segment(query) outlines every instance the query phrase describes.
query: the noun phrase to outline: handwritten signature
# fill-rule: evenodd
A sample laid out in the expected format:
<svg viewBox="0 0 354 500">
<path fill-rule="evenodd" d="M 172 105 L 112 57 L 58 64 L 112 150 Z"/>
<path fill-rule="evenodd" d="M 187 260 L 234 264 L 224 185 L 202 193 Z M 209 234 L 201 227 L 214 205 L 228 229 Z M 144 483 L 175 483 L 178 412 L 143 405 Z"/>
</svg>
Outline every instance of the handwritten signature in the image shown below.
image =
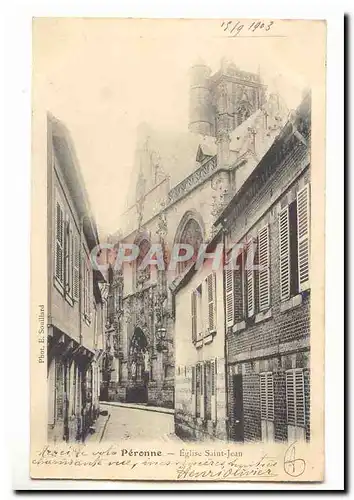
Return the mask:
<svg viewBox="0 0 354 500">
<path fill-rule="evenodd" d="M 274 24 L 274 21 L 262 21 L 258 20 L 248 24 L 244 24 L 239 21 L 227 20 L 223 20 L 221 24 L 221 28 L 223 28 L 223 31 L 226 32 L 235 37 L 237 36 L 244 30 L 250 31 L 252 33 L 259 31 L 259 32 L 263 31 L 267 32 L 271 29 Z"/>
<path fill-rule="evenodd" d="M 296 477 L 301 476 L 304 472 L 306 467 L 306 463 L 304 459 L 296 457 L 296 446 L 295 448 L 296 441 L 290 445 L 287 449 L 284 455 L 284 470 L 289 476 Z"/>
</svg>

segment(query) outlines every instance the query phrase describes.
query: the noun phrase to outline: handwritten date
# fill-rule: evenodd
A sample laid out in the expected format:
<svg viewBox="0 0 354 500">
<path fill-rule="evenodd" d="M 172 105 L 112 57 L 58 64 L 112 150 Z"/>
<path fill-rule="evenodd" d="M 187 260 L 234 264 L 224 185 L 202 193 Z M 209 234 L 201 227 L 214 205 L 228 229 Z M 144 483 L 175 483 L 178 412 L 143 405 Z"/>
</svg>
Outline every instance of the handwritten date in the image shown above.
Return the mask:
<svg viewBox="0 0 354 500">
<path fill-rule="evenodd" d="M 274 21 L 259 21 L 261 20 L 251 22 L 248 24 L 244 24 L 239 21 L 227 20 L 223 20 L 221 24 L 221 28 L 230 35 L 235 36 L 233 37 L 239 36 L 242 31 L 247 32 L 255 33 L 256 32 L 269 32 L 274 24 Z"/>
</svg>

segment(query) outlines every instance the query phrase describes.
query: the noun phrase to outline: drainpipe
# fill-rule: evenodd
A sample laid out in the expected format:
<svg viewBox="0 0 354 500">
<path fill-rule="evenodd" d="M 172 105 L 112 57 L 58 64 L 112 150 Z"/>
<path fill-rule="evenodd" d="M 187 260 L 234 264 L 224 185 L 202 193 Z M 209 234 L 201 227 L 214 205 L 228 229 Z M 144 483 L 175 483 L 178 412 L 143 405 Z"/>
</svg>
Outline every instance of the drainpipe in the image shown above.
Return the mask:
<svg viewBox="0 0 354 500">
<path fill-rule="evenodd" d="M 224 352 L 225 368 L 224 366 L 225 374 L 225 396 L 226 416 L 225 420 L 226 428 L 226 432 L 227 440 L 229 440 L 229 411 L 228 376 L 228 353 L 227 332 L 226 309 L 226 288 L 225 271 L 224 268 L 222 272 L 223 278 L 223 297 L 224 319 Z M 226 218 L 222 223 L 222 231 L 223 253 L 223 266 L 225 266 L 226 260 L 226 229 L 223 223 L 226 223 Z"/>
</svg>

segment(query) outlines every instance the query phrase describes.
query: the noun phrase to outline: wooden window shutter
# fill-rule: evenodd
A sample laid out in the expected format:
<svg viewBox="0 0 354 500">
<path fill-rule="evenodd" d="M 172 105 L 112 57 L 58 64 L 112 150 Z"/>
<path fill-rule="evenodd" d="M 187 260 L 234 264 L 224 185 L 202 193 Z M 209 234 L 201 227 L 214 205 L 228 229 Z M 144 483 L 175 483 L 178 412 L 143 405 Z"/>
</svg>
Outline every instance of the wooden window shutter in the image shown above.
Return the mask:
<svg viewBox="0 0 354 500">
<path fill-rule="evenodd" d="M 259 310 L 262 311 L 268 309 L 270 305 L 270 269 L 269 260 L 270 262 L 269 253 L 269 226 L 268 224 L 259 231 L 258 236 L 258 246 L 259 264 L 260 268 L 259 273 Z"/>
<path fill-rule="evenodd" d="M 266 392 L 267 388 L 266 379 L 266 373 L 261 373 L 260 376 L 260 389 L 261 417 L 262 421 L 267 419 L 267 397 Z"/>
<path fill-rule="evenodd" d="M 83 281 L 83 286 L 84 292 L 83 290 L 84 302 L 84 312 L 86 316 L 88 312 L 88 272 L 85 258 L 84 256 L 82 263 L 84 280 Z"/>
<path fill-rule="evenodd" d="M 68 295 L 72 297 L 73 293 L 73 235 L 72 226 L 68 217 L 65 222 L 64 243 L 64 253 L 65 257 L 64 261 L 65 275 L 65 291 Z"/>
<path fill-rule="evenodd" d="M 55 219 L 55 276 L 60 284 L 64 287 L 64 214 L 62 206 L 58 199 L 56 200 Z"/>
<path fill-rule="evenodd" d="M 244 254 L 245 253 L 241 252 L 237 260 L 236 265 L 239 268 L 234 270 L 234 318 L 235 322 L 240 322 L 244 317 Z"/>
<path fill-rule="evenodd" d="M 69 230 L 70 250 L 69 267 L 70 265 L 70 293 L 71 297 L 73 297 L 73 293 L 74 265 L 74 258 L 75 260 L 74 251 L 74 240 L 73 227 L 70 223 Z"/>
<path fill-rule="evenodd" d="M 74 300 L 78 301 L 79 299 L 79 277 L 80 255 L 80 241 L 77 235 L 74 237 L 73 264 L 73 296 Z"/>
<path fill-rule="evenodd" d="M 267 377 L 267 420 L 274 420 L 274 387 L 273 374 L 268 372 Z"/>
<path fill-rule="evenodd" d="M 305 402 L 304 379 L 304 374 L 302 369 L 294 369 L 286 372 L 286 386 L 287 408 L 287 415 L 288 425 L 299 426 L 305 426 Z"/>
<path fill-rule="evenodd" d="M 215 394 L 215 362 L 213 361 L 211 361 L 211 393 L 213 397 Z"/>
<path fill-rule="evenodd" d="M 304 380 L 303 369 L 299 370 L 295 370 L 294 374 L 295 380 L 295 389 L 296 411 L 296 425 L 301 426 L 305 426 L 305 399 L 304 384 Z"/>
<path fill-rule="evenodd" d="M 64 221 L 64 253 L 63 251 L 64 258 L 63 263 L 64 261 L 64 279 L 65 291 L 67 294 L 70 290 L 69 274 L 70 270 L 69 262 L 70 254 L 70 248 L 69 227 L 69 221 L 67 217 Z"/>
<path fill-rule="evenodd" d="M 261 420 L 265 420 L 272 421 L 274 420 L 274 389 L 273 374 L 270 372 L 260 373 L 260 379 L 261 413 Z"/>
<path fill-rule="evenodd" d="M 93 282 L 92 269 L 91 267 L 89 258 L 87 258 L 87 262 L 88 282 L 88 311 L 89 319 L 91 320 L 92 305 L 93 295 Z"/>
<path fill-rule="evenodd" d="M 286 392 L 287 414 L 287 421 L 288 425 L 296 425 L 296 410 L 295 393 L 294 374 L 294 370 L 290 370 L 286 372 Z"/>
<path fill-rule="evenodd" d="M 192 342 L 196 342 L 197 338 L 197 320 L 196 301 L 196 293 L 194 290 L 191 294 L 191 309 L 192 329 Z"/>
<path fill-rule="evenodd" d="M 310 239 L 309 200 L 309 186 L 308 184 L 297 193 L 297 220 L 298 242 L 298 272 L 299 292 L 309 288 L 309 259 Z"/>
<path fill-rule="evenodd" d="M 208 326 L 210 332 L 216 329 L 216 278 L 215 273 L 212 273 L 206 277 L 207 285 L 207 290 L 208 312 Z"/>
<path fill-rule="evenodd" d="M 279 219 L 279 241 L 280 263 L 280 295 L 281 301 L 287 300 L 290 296 L 290 243 L 289 220 L 289 207 L 287 206 L 280 212 Z"/>
<path fill-rule="evenodd" d="M 234 271 L 227 269 L 224 274 L 225 278 L 225 282 L 226 316 L 226 322 L 228 327 L 233 326 L 234 320 Z"/>
<path fill-rule="evenodd" d="M 250 239 L 247 245 L 246 268 L 248 267 L 250 269 L 246 269 L 247 289 L 247 312 L 249 317 L 253 316 L 255 312 L 255 287 L 254 270 L 253 268 L 254 264 L 253 260 L 254 252 L 253 243 L 254 245 L 254 239 Z"/>
<path fill-rule="evenodd" d="M 196 416 L 197 414 L 197 400 L 196 402 L 197 394 L 197 373 L 198 369 L 197 366 L 192 366 L 192 414 Z"/>
<path fill-rule="evenodd" d="M 205 416 L 205 381 L 204 364 L 202 363 L 198 366 L 200 366 L 200 416 L 203 420 Z"/>
</svg>

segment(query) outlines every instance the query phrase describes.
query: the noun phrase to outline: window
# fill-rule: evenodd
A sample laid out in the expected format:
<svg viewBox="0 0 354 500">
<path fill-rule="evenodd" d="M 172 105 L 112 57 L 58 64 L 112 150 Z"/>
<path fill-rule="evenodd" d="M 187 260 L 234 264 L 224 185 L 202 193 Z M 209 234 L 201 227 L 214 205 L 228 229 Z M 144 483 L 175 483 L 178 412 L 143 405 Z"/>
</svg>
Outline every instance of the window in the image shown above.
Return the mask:
<svg viewBox="0 0 354 500">
<path fill-rule="evenodd" d="M 234 270 L 227 269 L 224 274 L 225 288 L 226 315 L 226 320 L 227 326 L 232 326 L 234 322 Z"/>
<path fill-rule="evenodd" d="M 205 372 L 203 363 L 199 363 L 200 383 L 200 416 L 203 420 L 205 417 Z"/>
<path fill-rule="evenodd" d="M 240 322 L 244 319 L 245 311 L 244 307 L 245 305 L 245 296 L 244 298 L 245 290 L 244 291 L 245 283 L 245 276 L 244 271 L 246 256 L 243 250 L 237 257 L 236 264 L 236 268 L 233 275 L 234 281 L 234 319 L 236 323 Z"/>
<path fill-rule="evenodd" d="M 217 360 L 215 358 L 210 360 L 199 363 L 192 367 L 191 386 L 192 408 L 192 413 L 194 416 L 215 422 L 217 417 L 217 387 L 216 383 L 217 369 Z"/>
<path fill-rule="evenodd" d="M 195 413 L 196 417 L 201 417 L 202 415 L 201 405 L 202 401 L 202 372 L 201 368 L 202 366 L 200 363 L 196 365 L 196 381 L 195 402 Z"/>
<path fill-rule="evenodd" d="M 304 379 L 303 369 L 294 369 L 286 371 L 286 399 L 287 411 L 288 437 L 289 441 L 298 440 L 305 440 L 305 402 Z"/>
<path fill-rule="evenodd" d="M 226 318 L 227 326 L 230 327 L 241 322 L 247 318 L 252 318 L 256 313 L 268 310 L 271 304 L 270 295 L 270 234 L 269 223 L 259 230 L 256 239 L 252 237 L 241 247 L 237 255 L 231 257 L 237 260 L 232 263 L 229 256 L 230 269 L 226 269 L 224 275 L 225 284 Z"/>
<path fill-rule="evenodd" d="M 74 257 L 74 241 L 72 224 L 70 222 L 69 217 L 67 217 L 65 228 L 65 236 L 64 240 L 65 258 L 64 262 L 65 264 L 65 292 L 71 299 L 73 296 L 73 279 Z"/>
<path fill-rule="evenodd" d="M 261 423 L 262 441 L 274 441 L 274 388 L 273 373 L 269 372 L 265 372 L 260 374 L 260 393 L 261 415 Z"/>
<path fill-rule="evenodd" d="M 191 309 L 192 331 L 192 342 L 195 342 L 212 333 L 216 333 L 216 278 L 215 273 L 210 273 L 203 281 L 191 294 Z"/>
<path fill-rule="evenodd" d="M 197 378 L 196 373 L 196 367 L 192 365 L 191 387 L 192 403 L 191 409 L 192 413 L 193 416 L 197 416 L 196 393 L 196 388 L 197 384 L 196 379 Z"/>
<path fill-rule="evenodd" d="M 83 298 L 84 306 L 83 310 L 85 319 L 89 322 L 91 321 L 91 312 L 92 290 L 92 274 L 89 260 L 87 255 L 83 263 Z"/>
<path fill-rule="evenodd" d="M 195 219 L 191 218 L 187 222 L 183 228 L 182 233 L 179 238 L 179 243 L 183 244 L 187 244 L 192 246 L 194 250 L 193 256 L 189 259 L 185 261 L 178 263 L 177 269 L 179 274 L 183 273 L 191 264 L 197 260 L 199 250 L 200 246 L 203 242 L 203 232 L 199 224 Z"/>
<path fill-rule="evenodd" d="M 258 233 L 258 254 L 259 258 L 258 261 L 260 267 L 258 277 L 259 311 L 263 311 L 268 309 L 270 305 L 270 269 L 269 246 L 269 225 L 265 225 Z"/>
<path fill-rule="evenodd" d="M 196 290 L 196 307 L 197 327 L 197 339 L 201 337 L 202 337 L 203 333 L 203 301 L 202 286 L 200 285 Z"/>
<path fill-rule="evenodd" d="M 74 255 L 73 260 L 73 296 L 74 300 L 78 301 L 79 299 L 79 277 L 80 255 L 80 240 L 77 234 L 74 238 L 74 247 L 73 251 Z"/>
<path fill-rule="evenodd" d="M 58 192 L 56 192 L 55 211 L 55 240 L 54 273 L 55 283 L 57 287 L 71 305 L 73 305 L 73 301 L 79 301 L 79 273 L 80 251 L 80 241 L 75 232 L 75 227 L 69 214 L 69 212 L 65 212 L 63 203 Z"/>
<path fill-rule="evenodd" d="M 287 300 L 290 295 L 290 241 L 289 218 L 289 207 L 287 206 L 280 212 L 279 219 L 279 236 L 280 244 L 279 242 L 280 254 L 280 290 L 281 300 Z"/>
<path fill-rule="evenodd" d="M 64 215 L 63 206 L 58 196 L 56 200 L 55 217 L 55 278 L 61 287 L 64 287 Z"/>
<path fill-rule="evenodd" d="M 206 420 L 216 421 L 216 359 L 212 359 L 204 362 L 204 409 L 205 407 L 204 415 Z"/>
<path fill-rule="evenodd" d="M 210 421 L 211 417 L 211 394 L 212 390 L 211 383 L 211 365 L 210 361 L 206 361 L 205 363 L 204 361 L 204 390 L 205 398 L 204 396 L 205 404 L 205 419 Z"/>
<path fill-rule="evenodd" d="M 207 296 L 208 306 L 208 331 L 216 331 L 216 280 L 215 273 L 211 273 L 206 279 Z"/>
<path fill-rule="evenodd" d="M 298 243 L 298 274 L 299 290 L 302 291 L 309 287 L 309 249 L 310 245 L 309 230 L 310 223 L 309 218 L 309 185 L 307 185 L 297 193 L 297 221 Z"/>
<path fill-rule="evenodd" d="M 236 265 L 232 266 L 235 269 L 227 269 L 224 274 L 225 284 L 226 306 L 226 318 L 227 326 L 233 326 L 234 323 L 238 323 L 244 319 L 245 292 L 244 288 L 245 284 L 245 265 L 246 255 L 242 250 L 236 258 Z M 230 259 L 228 264 L 231 264 Z"/>
<path fill-rule="evenodd" d="M 246 275 L 247 297 L 247 316 L 250 317 L 255 314 L 255 275 L 254 266 L 255 262 L 254 255 L 254 241 L 252 237 L 247 244 L 247 250 L 246 271 Z"/>
<path fill-rule="evenodd" d="M 145 285 L 151 278 L 151 266 L 152 265 L 148 264 L 144 267 L 142 267 L 144 259 L 149 253 L 151 247 L 150 243 L 147 239 L 143 239 L 139 245 L 139 253 L 136 260 L 135 284 L 136 288 Z"/>
<path fill-rule="evenodd" d="M 304 290 L 309 289 L 309 258 L 310 242 L 309 229 L 310 225 L 309 216 L 310 211 L 309 204 L 309 186 L 308 184 L 297 193 L 296 200 L 281 210 L 279 217 L 279 237 L 280 259 L 280 295 L 282 302 Z"/>
</svg>

